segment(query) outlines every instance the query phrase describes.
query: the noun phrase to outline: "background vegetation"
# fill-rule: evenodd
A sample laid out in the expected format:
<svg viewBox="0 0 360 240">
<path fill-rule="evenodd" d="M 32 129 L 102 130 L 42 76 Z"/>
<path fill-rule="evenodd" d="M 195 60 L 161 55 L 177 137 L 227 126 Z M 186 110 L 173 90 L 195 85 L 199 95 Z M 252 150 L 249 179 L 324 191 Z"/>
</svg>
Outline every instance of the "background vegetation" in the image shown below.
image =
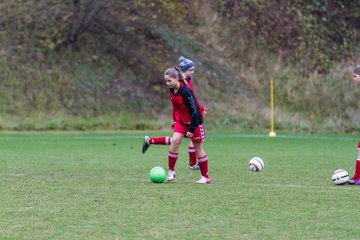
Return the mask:
<svg viewBox="0 0 360 240">
<path fill-rule="evenodd" d="M 342 131 L 357 130 L 360 123 L 358 96 L 360 92 L 351 81 L 351 70 L 360 61 L 358 55 L 360 4 L 356 1 L 310 0 L 306 1 L 258 0 L 171 1 L 155 0 L 112 1 L 108 0 L 67 0 L 63 1 L 45 0 L 3 0 L 0 4 L 0 128 L 24 130 L 69 129 L 159 129 L 168 127 L 170 120 L 170 109 L 166 87 L 162 79 L 163 70 L 176 64 L 179 56 L 184 55 L 196 63 L 195 89 L 198 99 L 208 108 L 207 125 L 209 129 L 269 128 L 269 79 L 275 79 L 276 128 L 311 131 L 321 130 Z"/>
</svg>

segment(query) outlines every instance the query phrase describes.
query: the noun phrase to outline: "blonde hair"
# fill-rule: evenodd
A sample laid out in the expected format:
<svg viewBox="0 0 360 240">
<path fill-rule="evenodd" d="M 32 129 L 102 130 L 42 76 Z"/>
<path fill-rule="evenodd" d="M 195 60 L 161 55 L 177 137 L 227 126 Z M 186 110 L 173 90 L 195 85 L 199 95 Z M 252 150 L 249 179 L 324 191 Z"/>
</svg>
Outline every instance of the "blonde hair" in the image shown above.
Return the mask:
<svg viewBox="0 0 360 240">
<path fill-rule="evenodd" d="M 357 65 L 352 72 L 354 74 L 360 75 L 360 65 Z"/>
</svg>

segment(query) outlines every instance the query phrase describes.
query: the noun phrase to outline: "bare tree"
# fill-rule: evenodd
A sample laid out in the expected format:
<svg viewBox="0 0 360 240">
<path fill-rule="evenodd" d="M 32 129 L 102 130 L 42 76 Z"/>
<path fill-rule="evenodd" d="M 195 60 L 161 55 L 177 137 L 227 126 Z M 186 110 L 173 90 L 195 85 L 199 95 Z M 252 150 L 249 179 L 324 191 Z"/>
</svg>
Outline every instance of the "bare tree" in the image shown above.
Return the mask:
<svg viewBox="0 0 360 240">
<path fill-rule="evenodd" d="M 112 1 L 110 0 L 106 1 L 92 0 L 84 0 L 84 3 L 82 7 L 81 0 L 73 0 L 73 14 L 71 19 L 68 33 L 64 43 L 65 45 L 70 44 L 76 44 L 79 38 L 83 33 L 87 32 L 94 23 L 97 16 L 103 11 L 107 8 Z"/>
</svg>

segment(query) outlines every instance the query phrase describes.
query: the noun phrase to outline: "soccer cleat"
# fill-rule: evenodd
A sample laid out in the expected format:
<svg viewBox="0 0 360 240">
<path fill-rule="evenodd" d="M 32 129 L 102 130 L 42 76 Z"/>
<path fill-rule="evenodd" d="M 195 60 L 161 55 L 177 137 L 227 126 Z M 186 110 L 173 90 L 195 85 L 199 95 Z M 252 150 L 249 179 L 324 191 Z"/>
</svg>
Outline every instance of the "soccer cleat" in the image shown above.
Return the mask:
<svg viewBox="0 0 360 240">
<path fill-rule="evenodd" d="M 348 182 L 349 185 L 360 185 L 360 179 L 356 180 L 355 181 L 352 177 Z"/>
<path fill-rule="evenodd" d="M 201 180 L 196 181 L 197 184 L 209 184 L 211 182 L 210 179 L 211 178 L 207 178 L 203 176 L 199 179 Z"/>
<path fill-rule="evenodd" d="M 144 139 L 144 141 L 142 149 L 142 153 L 144 154 L 150 146 L 149 142 L 150 138 L 149 136 L 145 136 Z"/>
<path fill-rule="evenodd" d="M 200 170 L 199 165 L 197 163 L 193 166 L 188 165 L 190 166 L 188 166 L 190 170 L 195 170 L 193 171 Z"/>
<path fill-rule="evenodd" d="M 168 182 L 169 182 L 173 181 L 176 176 L 176 172 L 174 171 L 169 170 L 168 173 L 166 180 Z"/>
</svg>

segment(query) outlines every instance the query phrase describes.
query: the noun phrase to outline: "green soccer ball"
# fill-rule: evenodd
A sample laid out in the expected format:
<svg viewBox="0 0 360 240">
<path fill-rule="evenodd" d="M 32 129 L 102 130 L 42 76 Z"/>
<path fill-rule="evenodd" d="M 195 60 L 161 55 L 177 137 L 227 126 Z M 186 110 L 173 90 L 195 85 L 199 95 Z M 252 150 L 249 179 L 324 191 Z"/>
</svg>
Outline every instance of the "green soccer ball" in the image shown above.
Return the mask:
<svg viewBox="0 0 360 240">
<path fill-rule="evenodd" d="M 161 183 L 165 181 L 166 177 L 166 173 L 164 169 L 164 168 L 158 166 L 153 168 L 152 168 L 149 174 L 149 177 L 152 182 L 157 183 Z"/>
</svg>

